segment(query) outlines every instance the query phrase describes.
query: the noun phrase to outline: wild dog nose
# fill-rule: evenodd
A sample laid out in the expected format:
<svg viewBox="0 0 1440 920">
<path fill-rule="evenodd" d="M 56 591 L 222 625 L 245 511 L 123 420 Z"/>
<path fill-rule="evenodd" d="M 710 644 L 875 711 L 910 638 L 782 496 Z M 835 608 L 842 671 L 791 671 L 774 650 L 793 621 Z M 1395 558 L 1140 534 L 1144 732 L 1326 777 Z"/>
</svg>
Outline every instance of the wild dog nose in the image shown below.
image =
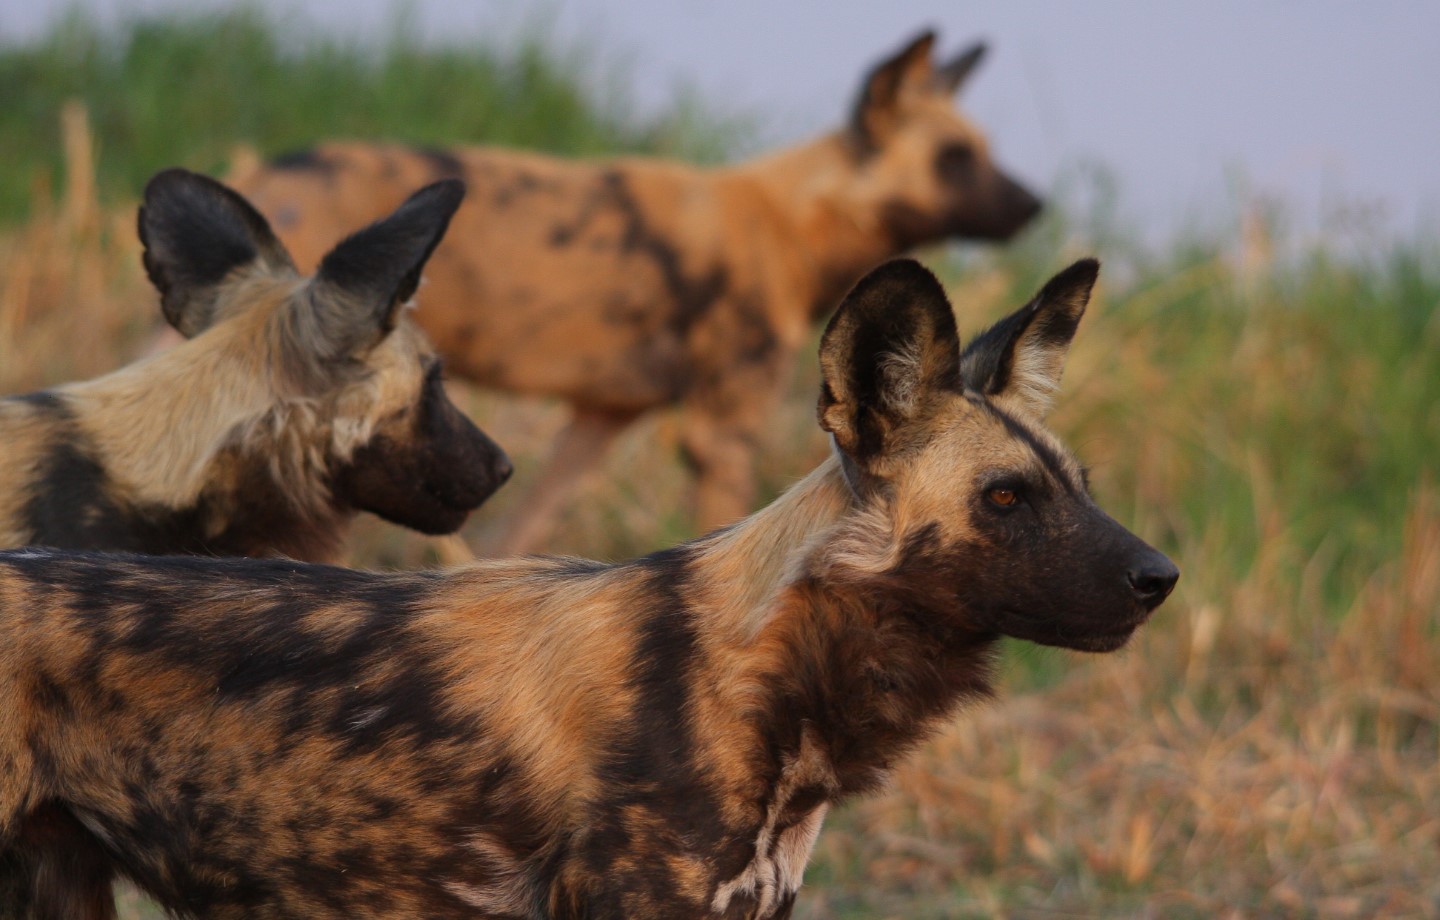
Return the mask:
<svg viewBox="0 0 1440 920">
<path fill-rule="evenodd" d="M 1149 609 L 1154 609 L 1168 597 L 1178 580 L 1180 572 L 1174 563 L 1162 554 L 1156 553 L 1142 560 L 1127 571 L 1127 578 L 1137 599 Z"/>
<path fill-rule="evenodd" d="M 1021 222 L 1027 222 L 1038 214 L 1043 208 L 1043 201 L 1024 187 L 1017 184 L 1019 202 L 1016 210 L 1022 215 Z"/>
<path fill-rule="evenodd" d="M 492 473 L 496 481 L 497 486 L 505 483 L 512 475 L 514 471 L 513 463 L 506 454 L 501 454 L 492 462 Z"/>
</svg>

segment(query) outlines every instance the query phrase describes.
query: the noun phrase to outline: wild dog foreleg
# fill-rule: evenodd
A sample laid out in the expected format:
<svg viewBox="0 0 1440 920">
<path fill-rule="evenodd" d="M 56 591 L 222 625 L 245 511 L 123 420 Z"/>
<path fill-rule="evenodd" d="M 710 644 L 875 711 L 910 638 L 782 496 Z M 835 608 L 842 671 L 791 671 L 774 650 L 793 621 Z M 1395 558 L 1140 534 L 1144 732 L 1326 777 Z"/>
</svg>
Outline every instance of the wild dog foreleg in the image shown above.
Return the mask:
<svg viewBox="0 0 1440 920">
<path fill-rule="evenodd" d="M 575 415 L 558 436 L 538 479 L 525 495 L 512 517 L 509 527 L 488 550 L 488 555 L 510 555 L 537 551 L 550 533 L 563 506 L 578 490 L 586 478 L 598 469 L 614 439 L 637 418 L 637 414 L 576 410 Z"/>
<path fill-rule="evenodd" d="M 686 403 L 682 441 L 685 461 L 696 476 L 694 515 L 697 532 L 702 533 L 733 522 L 752 512 L 756 496 L 755 461 L 760 436 L 780 397 L 789 363 L 777 360 L 762 366 L 753 365 L 727 378 L 724 389 L 704 392 L 704 397 Z"/>
</svg>

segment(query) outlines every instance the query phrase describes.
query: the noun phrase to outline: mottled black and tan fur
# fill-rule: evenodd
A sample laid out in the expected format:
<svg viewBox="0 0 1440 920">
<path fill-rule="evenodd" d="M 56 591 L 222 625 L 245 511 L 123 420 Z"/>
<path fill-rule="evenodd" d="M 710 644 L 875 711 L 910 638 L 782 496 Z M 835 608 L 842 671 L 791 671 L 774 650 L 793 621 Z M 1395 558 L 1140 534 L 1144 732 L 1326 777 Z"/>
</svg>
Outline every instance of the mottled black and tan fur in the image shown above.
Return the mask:
<svg viewBox="0 0 1440 920">
<path fill-rule="evenodd" d="M 789 379 L 793 359 L 849 287 L 868 269 L 913 247 L 950 238 L 1009 239 L 1036 214 L 1041 202 L 997 166 L 981 129 L 958 112 L 952 99 L 984 54 L 980 44 L 944 62 L 933 58 L 934 36 L 927 31 L 866 75 L 847 124 L 821 137 L 741 163 L 712 169 L 656 158 L 575 160 L 491 147 L 427 150 L 392 144 L 335 142 L 236 174 L 234 181 L 271 219 L 304 266 L 340 229 L 385 213 L 412 184 L 448 174 L 465 178 L 473 197 L 433 259 L 421 323 L 455 374 L 488 388 L 560 398 L 575 414 L 498 547 L 515 553 L 540 548 L 576 482 L 596 466 L 612 439 L 642 414 L 667 406 L 683 406 L 683 454 L 697 476 L 695 513 L 702 530 L 730 523 L 754 508 L 754 449 Z"/>
<path fill-rule="evenodd" d="M 944 291 L 918 263 L 897 261 L 866 276 L 846 299 L 821 341 L 820 425 L 834 436 L 835 455 L 773 504 L 730 528 L 623 565 L 534 556 L 424 574 L 373 574 L 279 561 L 118 557 L 35 551 L 0 553 L 0 849 L 34 871 L 36 904 L 77 920 L 108 916 L 96 893 L 114 873 L 127 876 L 177 914 L 210 918 L 541 918 L 607 920 L 788 917 L 827 808 L 880 785 L 896 762 L 960 705 L 989 694 L 992 651 L 1002 634 L 1094 652 L 1119 648 L 1171 591 L 1177 569 L 1093 504 L 1079 465 L 1041 422 L 1097 270 L 1083 261 L 1053 279 L 1034 301 L 961 350 Z M 83 827 L 83 845 L 56 846 L 55 826 Z"/>
<path fill-rule="evenodd" d="M 138 221 L 147 273 L 161 293 L 164 316 L 190 339 L 171 350 L 96 379 L 0 400 L 0 546 L 39 544 L 62 548 L 221 555 L 283 555 L 323 562 L 332 556 L 354 512 L 364 510 L 427 533 L 448 533 L 501 484 L 509 473 L 509 459 L 447 399 L 433 350 L 404 308 L 465 190 L 452 179 L 419 191 L 386 219 L 348 237 L 325 255 L 314 278 L 302 278 L 260 214 L 235 192 L 205 177 L 170 169 L 150 181 Z"/>
</svg>

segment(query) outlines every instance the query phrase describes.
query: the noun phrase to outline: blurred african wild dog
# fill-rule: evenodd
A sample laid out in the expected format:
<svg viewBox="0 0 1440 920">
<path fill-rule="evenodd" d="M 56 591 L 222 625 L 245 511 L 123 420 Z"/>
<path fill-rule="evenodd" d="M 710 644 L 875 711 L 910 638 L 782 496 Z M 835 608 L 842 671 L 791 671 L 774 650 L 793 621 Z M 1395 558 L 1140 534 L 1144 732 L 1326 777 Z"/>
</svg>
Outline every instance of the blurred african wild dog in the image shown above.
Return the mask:
<svg viewBox="0 0 1440 920">
<path fill-rule="evenodd" d="M 951 308 L 934 276 L 908 260 L 879 267 L 851 292 L 822 337 L 819 423 L 833 436 L 835 455 L 773 504 L 732 527 L 626 564 L 531 556 L 421 574 L 378 574 L 276 561 L 116 557 L 28 550 L 0 556 L 0 857 L 32 868 L 35 903 L 52 917 L 103 918 L 107 879 L 126 874 L 178 915 L 214 918 L 551 918 L 601 920 L 787 917 L 828 807 L 881 784 L 894 764 L 960 705 L 989 694 L 991 656 L 1000 635 L 1096 652 L 1120 648 L 1169 593 L 1179 574 L 1172 563 L 1097 508 L 1081 467 L 1041 422 L 1098 269 L 1086 260 L 1057 275 L 1032 302 L 960 349 Z M 85 828 L 85 840 L 57 847 L 51 828 L 58 819 Z"/>
<path fill-rule="evenodd" d="M 151 179 L 138 217 L 146 270 L 161 294 L 164 317 L 191 339 L 170 351 L 96 379 L 0 400 L 0 546 L 39 544 L 65 548 L 222 555 L 282 555 L 323 562 L 337 550 L 346 522 L 360 509 L 430 534 L 451 533 L 510 473 L 507 456 L 448 401 L 431 347 L 405 311 L 423 266 L 465 193 L 459 180 L 443 180 L 417 193 L 386 219 L 348 237 L 325 255 L 314 278 L 302 278 L 262 217 L 235 192 L 206 177 L 172 169 Z"/>
<path fill-rule="evenodd" d="M 386 211 L 414 184 L 438 176 L 462 176 L 476 203 L 460 216 L 432 263 L 421 322 L 455 374 L 499 390 L 558 397 L 573 406 L 574 415 L 498 548 L 513 551 L 531 550 L 544 538 L 578 478 L 598 464 L 613 437 L 646 411 L 677 403 L 684 407 L 683 453 L 697 475 L 696 513 L 703 530 L 731 521 L 752 509 L 754 446 L 787 381 L 794 355 L 855 280 L 869 268 L 912 247 L 952 237 L 1007 240 L 1038 212 L 1040 201 L 996 166 L 981 130 L 958 113 L 951 99 L 985 53 L 980 44 L 941 64 L 932 59 L 934 36 L 926 32 L 868 73 L 847 125 L 810 142 L 732 166 L 707 170 L 669 160 L 634 158 L 584 162 L 485 147 L 438 151 L 369 143 L 329 143 L 234 176 L 305 265 L 338 230 Z"/>
</svg>

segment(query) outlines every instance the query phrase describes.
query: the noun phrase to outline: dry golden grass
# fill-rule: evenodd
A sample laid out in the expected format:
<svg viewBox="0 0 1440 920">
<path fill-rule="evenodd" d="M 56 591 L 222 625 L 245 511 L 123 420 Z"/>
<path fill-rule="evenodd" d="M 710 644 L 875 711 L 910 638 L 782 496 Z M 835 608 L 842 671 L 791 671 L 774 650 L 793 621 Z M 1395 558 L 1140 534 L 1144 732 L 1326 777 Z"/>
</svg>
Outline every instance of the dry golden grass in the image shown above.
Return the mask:
<svg viewBox="0 0 1440 920">
<path fill-rule="evenodd" d="M 1374 486 L 1368 458 L 1403 426 L 1440 424 L 1437 414 L 1392 419 L 1373 394 L 1428 386 L 1440 340 L 1433 317 L 1407 347 L 1386 356 L 1344 347 L 1348 330 L 1258 307 L 1274 290 L 1223 259 L 1207 259 L 1128 292 L 1101 291 L 1077 342 L 1054 424 L 1091 466 L 1098 500 L 1173 555 L 1185 571 L 1176 594 L 1126 652 L 1103 658 L 1012 649 L 1001 699 L 957 718 L 901 769 L 887 793 L 842 810 L 822 833 L 798 917 L 1440 917 L 1440 488 L 1422 473 Z M 42 189 L 30 223 L 0 238 L 0 393 L 102 373 L 143 350 L 158 310 L 139 270 L 131 207 L 102 213 L 81 176 L 70 180 L 60 208 L 46 208 Z M 614 558 L 688 537 L 674 417 L 660 415 L 629 435 L 566 516 L 553 549 Z M 517 461 L 518 479 L 475 517 L 465 536 L 479 544 L 524 488 L 564 415 L 554 404 L 464 392 L 461 400 Z M 815 372 L 806 364 L 763 446 L 761 477 L 771 494 L 814 465 L 826 448 L 813 423 Z M 351 539 L 349 559 L 359 566 L 416 567 L 438 559 L 434 542 L 367 520 Z M 973 329 L 1012 305 L 1014 282 L 993 267 L 952 286 L 964 328 Z M 1203 294 L 1202 308 L 1234 307 L 1213 335 L 1175 337 L 1175 310 Z M 1373 486 L 1399 513 L 1325 512 Z M 83 142 L 75 139 L 72 162 L 89 162 Z M 126 916 L 145 915 L 132 898 Z"/>
</svg>

